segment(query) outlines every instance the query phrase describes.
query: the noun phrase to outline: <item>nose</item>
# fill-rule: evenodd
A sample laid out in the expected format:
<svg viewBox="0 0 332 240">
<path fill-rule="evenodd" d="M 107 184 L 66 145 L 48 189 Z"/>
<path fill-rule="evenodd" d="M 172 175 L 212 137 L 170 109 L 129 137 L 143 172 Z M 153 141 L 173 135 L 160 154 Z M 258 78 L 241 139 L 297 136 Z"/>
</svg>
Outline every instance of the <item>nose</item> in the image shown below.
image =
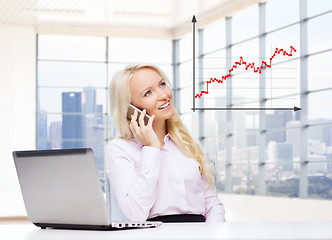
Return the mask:
<svg viewBox="0 0 332 240">
<path fill-rule="evenodd" d="M 166 100 L 168 95 L 167 96 L 167 92 L 163 89 L 159 89 L 158 96 L 159 100 Z"/>
</svg>

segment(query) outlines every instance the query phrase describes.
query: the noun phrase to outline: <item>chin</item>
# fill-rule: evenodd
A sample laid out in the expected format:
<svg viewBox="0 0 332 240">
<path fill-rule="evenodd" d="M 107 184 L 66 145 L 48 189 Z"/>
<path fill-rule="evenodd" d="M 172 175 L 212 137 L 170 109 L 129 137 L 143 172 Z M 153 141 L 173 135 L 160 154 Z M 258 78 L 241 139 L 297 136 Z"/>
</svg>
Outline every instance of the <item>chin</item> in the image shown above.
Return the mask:
<svg viewBox="0 0 332 240">
<path fill-rule="evenodd" d="M 175 113 L 174 109 L 170 110 L 166 113 L 159 113 L 155 114 L 155 120 L 167 120 L 173 117 Z"/>
</svg>

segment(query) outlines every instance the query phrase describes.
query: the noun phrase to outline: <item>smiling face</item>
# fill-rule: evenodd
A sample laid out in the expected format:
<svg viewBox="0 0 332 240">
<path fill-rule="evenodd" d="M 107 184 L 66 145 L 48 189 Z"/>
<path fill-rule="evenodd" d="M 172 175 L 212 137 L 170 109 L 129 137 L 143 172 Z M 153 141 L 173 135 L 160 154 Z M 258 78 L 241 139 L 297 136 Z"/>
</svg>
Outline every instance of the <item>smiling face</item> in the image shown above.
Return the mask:
<svg viewBox="0 0 332 240">
<path fill-rule="evenodd" d="M 132 100 L 132 104 L 141 109 L 145 109 L 150 116 L 155 115 L 155 122 L 166 121 L 164 120 L 169 119 L 175 114 L 172 97 L 173 95 L 171 89 L 167 85 L 165 80 L 159 73 L 152 69 L 148 68 L 142 68 L 135 72 L 132 77 L 130 83 L 130 88 Z"/>
</svg>

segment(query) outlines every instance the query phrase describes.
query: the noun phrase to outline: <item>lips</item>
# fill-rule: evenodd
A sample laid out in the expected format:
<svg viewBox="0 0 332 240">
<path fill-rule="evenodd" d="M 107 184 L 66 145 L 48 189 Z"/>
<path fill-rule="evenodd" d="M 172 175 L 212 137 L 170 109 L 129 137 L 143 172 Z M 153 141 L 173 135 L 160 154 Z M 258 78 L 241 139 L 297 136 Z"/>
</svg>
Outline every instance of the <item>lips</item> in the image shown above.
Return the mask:
<svg viewBox="0 0 332 240">
<path fill-rule="evenodd" d="M 160 106 L 158 109 L 161 110 L 169 106 L 170 104 L 170 103 L 168 100 L 167 102 Z"/>
</svg>

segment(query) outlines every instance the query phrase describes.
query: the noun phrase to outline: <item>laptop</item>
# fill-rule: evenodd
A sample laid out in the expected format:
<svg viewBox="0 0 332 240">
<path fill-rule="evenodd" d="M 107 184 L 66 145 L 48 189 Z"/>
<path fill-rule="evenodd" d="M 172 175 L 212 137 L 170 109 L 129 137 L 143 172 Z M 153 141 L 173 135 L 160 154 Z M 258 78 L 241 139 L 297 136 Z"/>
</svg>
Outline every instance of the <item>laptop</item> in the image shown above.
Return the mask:
<svg viewBox="0 0 332 240">
<path fill-rule="evenodd" d="M 100 230 L 115 230 L 127 228 L 147 228 L 160 226 L 162 222 L 112 222 L 110 218 L 98 174 L 93 152 L 89 147 L 82 149 L 41 150 L 33 151 L 14 151 L 13 156 L 24 201 L 28 217 L 33 224 L 44 229 L 48 227 L 53 228 Z"/>
</svg>

